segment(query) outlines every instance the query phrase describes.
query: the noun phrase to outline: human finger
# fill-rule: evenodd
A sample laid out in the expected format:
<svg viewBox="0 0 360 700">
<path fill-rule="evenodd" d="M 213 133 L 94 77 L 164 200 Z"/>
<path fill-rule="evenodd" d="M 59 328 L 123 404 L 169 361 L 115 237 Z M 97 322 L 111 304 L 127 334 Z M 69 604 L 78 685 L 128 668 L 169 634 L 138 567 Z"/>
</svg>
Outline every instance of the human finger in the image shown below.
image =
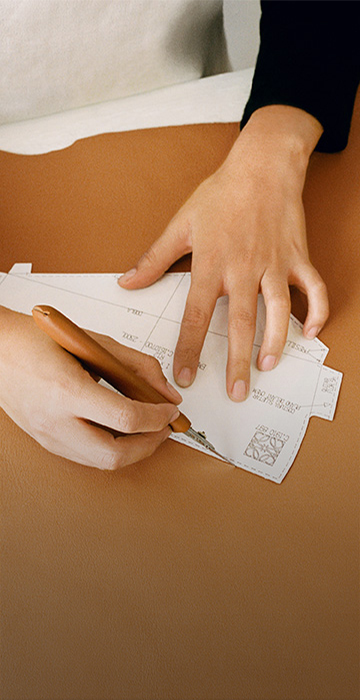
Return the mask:
<svg viewBox="0 0 360 700">
<path fill-rule="evenodd" d="M 189 387 L 195 378 L 201 351 L 218 295 L 216 291 L 209 289 L 209 282 L 208 278 L 200 280 L 194 275 L 187 299 L 185 308 L 181 324 L 179 336 L 174 356 L 173 371 L 176 382 L 182 387 Z"/>
<path fill-rule="evenodd" d="M 320 275 L 310 263 L 301 269 L 295 278 L 295 284 L 306 294 L 308 303 L 308 310 L 303 329 L 303 333 L 306 338 L 311 339 L 315 338 L 321 330 L 329 316 L 329 304 L 327 290 L 326 286 Z"/>
<path fill-rule="evenodd" d="M 181 226 L 173 221 L 169 225 L 165 231 L 150 247 L 141 257 L 136 265 L 118 279 L 118 284 L 122 287 L 129 289 L 133 289 L 142 288 L 150 285 L 154 282 L 178 259 L 191 251 L 191 245 L 182 234 Z"/>
<path fill-rule="evenodd" d="M 68 409 L 73 415 L 107 427 L 117 432 L 130 433 L 155 432 L 161 430 L 179 416 L 179 409 L 172 403 L 167 402 L 156 404 L 132 400 L 95 382 L 88 375 L 88 381 L 83 381 L 77 391 L 73 390 Z M 66 396 L 67 403 L 70 400 Z"/>
<path fill-rule="evenodd" d="M 245 400 L 248 394 L 250 382 L 250 365 L 256 326 L 256 320 L 258 285 L 253 281 L 246 287 L 234 287 L 229 293 L 228 347 L 227 378 L 227 391 L 230 398 L 234 401 L 239 402 Z"/>
<path fill-rule="evenodd" d="M 36 439 L 49 451 L 81 464 L 103 470 L 117 470 L 150 456 L 171 433 L 171 429 L 167 426 L 160 431 L 152 433 L 116 437 L 106 430 L 96 425 L 90 424 L 83 420 L 73 418 L 60 426 L 60 434 L 45 435 Z"/>
<path fill-rule="evenodd" d="M 258 369 L 265 371 L 273 369 L 278 363 L 284 348 L 287 336 L 291 305 L 289 289 L 288 283 L 286 278 L 273 277 L 264 275 L 261 286 L 266 308 L 266 323 L 264 336 L 257 360 Z"/>
</svg>

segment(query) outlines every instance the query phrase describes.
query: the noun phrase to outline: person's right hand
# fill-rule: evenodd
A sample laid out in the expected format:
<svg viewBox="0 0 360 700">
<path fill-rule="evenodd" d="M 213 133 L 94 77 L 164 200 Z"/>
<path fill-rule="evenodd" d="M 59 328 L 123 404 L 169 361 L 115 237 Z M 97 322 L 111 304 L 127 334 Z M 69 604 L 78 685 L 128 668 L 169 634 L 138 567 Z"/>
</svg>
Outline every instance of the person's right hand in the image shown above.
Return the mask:
<svg viewBox="0 0 360 700">
<path fill-rule="evenodd" d="M 166 380 L 156 359 L 121 345 L 110 338 L 92 333 L 93 337 L 164 396 L 164 404 L 148 404 L 131 400 L 97 383 L 83 367 L 80 362 L 38 329 L 31 317 L 0 307 L 0 407 L 26 432 L 49 451 L 79 463 L 102 469 L 113 470 L 141 460 L 151 454 L 172 432 L 168 424 L 180 414 L 175 404 L 181 402 L 181 396 Z M 116 437 L 110 431 L 123 433 Z"/>
</svg>

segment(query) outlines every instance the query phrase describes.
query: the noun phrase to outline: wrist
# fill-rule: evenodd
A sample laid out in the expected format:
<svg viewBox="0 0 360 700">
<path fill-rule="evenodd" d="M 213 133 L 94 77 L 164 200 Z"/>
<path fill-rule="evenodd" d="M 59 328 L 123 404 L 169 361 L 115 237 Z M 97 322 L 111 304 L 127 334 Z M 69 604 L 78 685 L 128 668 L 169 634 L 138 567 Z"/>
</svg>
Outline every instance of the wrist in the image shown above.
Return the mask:
<svg viewBox="0 0 360 700">
<path fill-rule="evenodd" d="M 323 132 L 323 128 L 316 118 L 301 109 L 285 105 L 268 105 L 255 111 L 241 132 L 229 155 L 230 164 L 234 167 L 235 163 L 242 164 L 246 161 L 251 168 L 261 174 L 265 174 L 268 167 L 274 176 L 284 174 L 290 171 L 303 180 L 305 176 L 310 156 Z"/>
<path fill-rule="evenodd" d="M 278 105 L 268 105 L 257 110 L 253 113 L 244 129 L 255 133 L 270 141 L 273 140 L 284 149 L 294 151 L 308 159 L 316 146 L 323 132 L 323 127 L 317 119 L 307 112 L 299 108 L 286 105 Z"/>
</svg>

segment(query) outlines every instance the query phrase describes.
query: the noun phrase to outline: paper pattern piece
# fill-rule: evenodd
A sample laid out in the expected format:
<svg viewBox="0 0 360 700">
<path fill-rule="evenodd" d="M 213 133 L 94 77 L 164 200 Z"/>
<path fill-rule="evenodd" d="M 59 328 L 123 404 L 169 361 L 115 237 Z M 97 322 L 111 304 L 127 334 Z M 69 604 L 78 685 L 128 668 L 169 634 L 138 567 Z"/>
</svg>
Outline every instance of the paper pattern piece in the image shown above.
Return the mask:
<svg viewBox="0 0 360 700">
<path fill-rule="evenodd" d="M 318 339 L 308 340 L 303 337 L 301 323 L 291 315 L 285 349 L 278 367 L 270 372 L 259 372 L 256 367 L 256 359 L 265 327 L 265 309 L 263 298 L 259 295 L 256 333 L 252 357 L 250 396 L 244 403 L 235 404 L 226 396 L 225 375 L 227 352 L 227 322 L 228 302 L 225 296 L 218 300 L 201 355 L 197 377 L 191 388 L 180 390 L 184 398 L 180 408 L 190 419 L 195 430 L 204 432 L 217 451 L 226 456 L 229 463 L 278 483 L 282 481 L 294 461 L 311 416 L 333 419 L 343 374 L 323 365 L 329 349 Z M 31 274 L 29 266 L 22 265 L 0 275 L 0 305 L 29 314 L 35 304 L 53 305 L 82 327 L 109 335 L 121 343 L 152 355 L 158 359 L 167 378 L 172 381 L 172 362 L 183 312 L 190 284 L 190 273 L 168 273 L 152 286 L 143 290 L 127 291 L 117 285 L 118 274 Z M 181 434 L 172 434 L 172 439 L 205 452 L 210 453 Z"/>
</svg>

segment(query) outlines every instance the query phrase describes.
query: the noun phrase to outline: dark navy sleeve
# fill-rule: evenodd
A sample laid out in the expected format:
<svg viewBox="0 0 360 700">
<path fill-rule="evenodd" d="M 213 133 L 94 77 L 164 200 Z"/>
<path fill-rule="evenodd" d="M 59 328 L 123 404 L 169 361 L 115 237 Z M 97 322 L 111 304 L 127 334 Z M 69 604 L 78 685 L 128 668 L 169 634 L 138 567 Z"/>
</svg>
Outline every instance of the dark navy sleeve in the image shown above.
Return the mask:
<svg viewBox="0 0 360 700">
<path fill-rule="evenodd" d="M 274 104 L 283 104 L 301 108 L 315 117 L 325 129 L 318 143 L 316 151 L 335 152 L 344 149 L 347 143 L 356 93 L 360 78 L 360 2 L 356 0 L 263 0 L 261 4 L 260 45 L 251 91 L 241 122 L 241 129 L 245 125 L 253 112 L 263 106 Z"/>
</svg>

